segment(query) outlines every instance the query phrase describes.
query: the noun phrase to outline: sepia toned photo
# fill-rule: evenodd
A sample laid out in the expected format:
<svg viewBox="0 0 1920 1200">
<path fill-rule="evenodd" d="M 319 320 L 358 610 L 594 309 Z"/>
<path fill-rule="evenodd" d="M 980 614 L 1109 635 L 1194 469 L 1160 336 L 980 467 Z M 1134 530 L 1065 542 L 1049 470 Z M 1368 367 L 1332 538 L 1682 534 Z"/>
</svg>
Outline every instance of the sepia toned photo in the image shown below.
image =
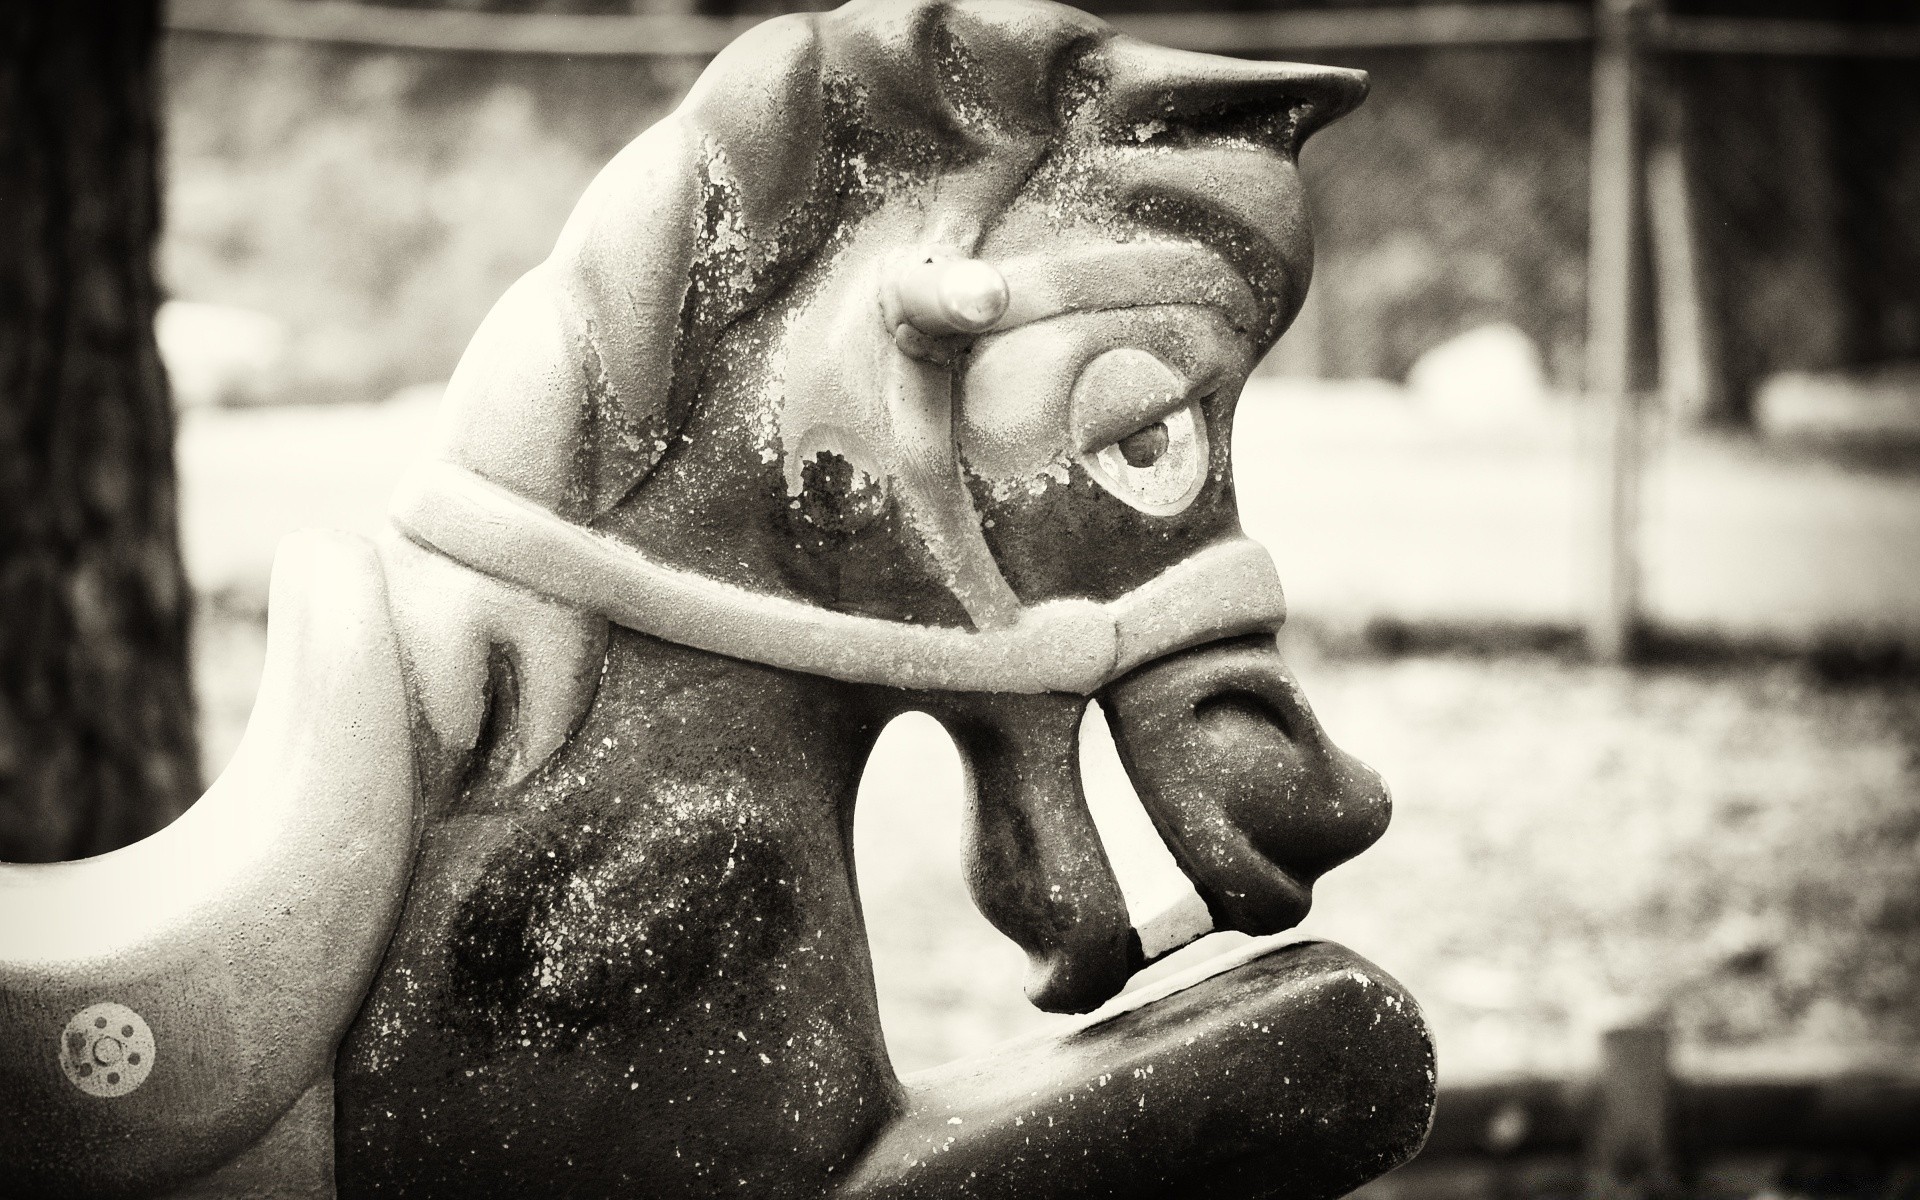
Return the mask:
<svg viewBox="0 0 1920 1200">
<path fill-rule="evenodd" d="M 886 1200 L 1915 1200 L 1920 1197 L 1920 10 L 1903 0 L 850 0 L 18 0 L 0 6 L 0 1199 Z"/>
</svg>

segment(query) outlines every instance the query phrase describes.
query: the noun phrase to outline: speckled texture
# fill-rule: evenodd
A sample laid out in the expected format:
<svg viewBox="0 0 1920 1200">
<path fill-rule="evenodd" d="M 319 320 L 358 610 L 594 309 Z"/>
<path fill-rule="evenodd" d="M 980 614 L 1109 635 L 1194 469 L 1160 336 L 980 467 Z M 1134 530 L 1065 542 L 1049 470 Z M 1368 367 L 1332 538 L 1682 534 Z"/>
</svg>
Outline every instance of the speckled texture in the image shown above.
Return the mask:
<svg viewBox="0 0 1920 1200">
<path fill-rule="evenodd" d="M 1283 949 L 1147 1006 L 1057 1037 L 1022 1042 L 909 1079 L 910 1113 L 869 1152 L 844 1195 L 862 1198 L 1170 1198 L 1319 1200 L 1341 1194 L 1409 1158 L 1426 1136 L 1435 1086 L 1434 1055 L 1412 1001 L 1396 982 L 1340 947 L 1309 943 Z"/>
<path fill-rule="evenodd" d="M 1185 55 L 1119 39 L 1093 18 L 1047 3 L 864 2 L 767 22 L 716 59 L 678 110 L 623 151 L 589 189 L 550 256 L 503 297 L 449 383 L 440 442 L 395 501 L 396 534 L 377 550 L 388 601 L 376 794 L 414 857 L 402 899 L 398 853 L 358 925 L 338 932 L 347 974 L 327 985 L 256 963 L 288 997 L 320 996 L 326 1029 L 298 1032 L 299 1060 L 257 1052 L 231 1090 L 272 1083 L 243 1128 L 220 1087 L 194 1097 L 235 1129 L 258 1130 L 318 1082 L 343 1016 L 337 992 L 373 978 L 333 1060 L 336 1176 L 341 1196 L 1147 1196 L 1199 1184 L 1217 1195 L 1329 1197 L 1405 1159 L 1423 1136 L 1432 1100 L 1431 1050 L 1419 1012 L 1390 979 L 1338 947 L 1278 950 L 1153 1004 L 905 1086 L 886 1056 L 852 860 L 853 802 L 878 730 L 910 708 L 943 720 L 967 755 L 976 794 L 967 851 L 975 901 L 1030 956 L 1029 998 L 1063 1012 L 1096 1010 L 1142 965 L 1143 945 L 1086 808 L 1074 750 L 1086 695 L 1103 692 L 1145 805 L 1221 927 L 1269 933 L 1304 916 L 1312 879 L 1379 836 L 1387 811 L 1379 780 L 1327 744 L 1269 640 L 1285 606 L 1268 558 L 1240 536 L 1228 466 L 1232 406 L 1250 368 L 1299 306 L 1312 250 L 1294 160 L 1300 139 L 1359 100 L 1365 80 L 1348 71 Z M 1008 315 L 977 338 L 889 319 L 884 297 L 901 264 L 951 259 L 1010 278 Z M 310 1122 L 283 1143 L 312 1149 Z"/>
<path fill-rule="evenodd" d="M 343 1196 L 488 1194 L 489 1187 L 574 1197 L 634 1188 L 649 1195 L 825 1196 L 861 1162 L 856 1195 L 1161 1195 L 1165 1181 L 1211 1171 L 1227 1194 L 1333 1196 L 1411 1154 L 1424 1134 L 1432 1094 L 1431 1052 L 1418 1011 L 1391 981 L 1346 951 L 1323 946 L 1271 956 L 1122 1019 L 967 1065 L 903 1091 L 885 1056 L 849 855 L 857 772 L 884 722 L 910 706 L 935 710 L 974 761 L 978 796 L 971 858 L 981 907 L 1035 955 L 1035 1001 L 1086 1010 L 1116 991 L 1138 961 L 1105 857 L 1085 820 L 1072 753 L 1080 700 L 1063 697 L 950 697 L 835 685 L 616 632 L 597 704 L 572 742 L 529 786 L 502 788 L 486 768 L 431 818 L 402 930 L 339 1063 L 339 1169 Z M 1290 710 L 1280 746 L 1309 743 L 1281 786 L 1290 807 L 1227 789 L 1239 810 L 1201 815 L 1215 832 L 1271 813 L 1301 824 L 1307 837 L 1262 825 L 1261 850 L 1306 850 L 1294 867 L 1307 879 L 1330 863 L 1315 826 L 1353 785 L 1304 712 Z M 1139 772 L 1191 781 L 1222 770 L 1220 731 L 1196 721 L 1135 732 L 1125 723 L 1156 696 L 1178 693 L 1172 713 L 1193 713 L 1196 664 L 1176 657 L 1123 683 L 1119 722 Z M 1278 669 L 1270 644 L 1197 651 L 1203 685 Z M 925 1123 L 929 1105 L 973 1123 L 966 1143 L 883 1160 Z M 1154 793 L 1152 812 L 1177 825 L 1191 799 Z M 1025 1127 L 1053 1116 L 1061 1128 L 1033 1147 Z M 960 1169 L 998 1182 L 969 1191 L 954 1181 Z M 1362 846 L 1378 828 L 1364 819 L 1346 846 Z"/>
<path fill-rule="evenodd" d="M 847 688 L 616 633 L 596 706 L 567 748 L 526 788 L 502 788 L 482 775 L 433 815 L 389 964 L 341 1053 L 339 1174 L 344 1195 L 523 1194 L 601 1196 L 618 1187 L 642 1195 L 696 1195 L 723 1185 L 753 1196 L 814 1195 L 899 1104 L 879 1032 L 848 847 L 854 784 L 881 717 Z"/>
<path fill-rule="evenodd" d="M 485 327 L 451 384 L 448 459 L 677 566 L 748 588 L 893 620 L 962 625 L 1005 604 L 969 594 L 1000 566 L 1025 602 L 1072 591 L 1066 581 L 1038 577 L 1020 594 L 1025 561 L 993 514 L 975 528 L 968 490 L 999 481 L 960 465 L 977 448 L 916 430 L 930 403 L 875 308 L 881 265 L 904 251 L 1016 259 L 1105 254 L 1134 242 L 1199 246 L 1219 258 L 1219 279 L 1168 291 L 1216 297 L 1239 344 L 1196 365 L 1180 330 L 1139 331 L 1158 317 L 1090 314 L 1058 332 L 1092 353 L 1141 339 L 1175 363 L 1202 367 L 1216 428 L 1213 523 L 1186 522 L 1159 562 L 1232 529 L 1223 436 L 1239 381 L 1296 311 L 1310 274 L 1311 246 L 1293 155 L 1304 136 L 1357 101 L 1363 84 L 1349 73 L 1185 55 L 1113 39 L 1101 23 L 1059 5 L 869 4 L 768 23 L 718 58 L 679 111 L 622 153 L 590 190 L 552 256 L 502 303 L 514 316 Z M 873 517 L 819 544 L 802 472 L 824 452 L 845 461 L 838 485 Z M 1096 504 L 1086 532 L 1141 533 L 1121 503 Z M 967 345 L 951 347 L 956 406 L 969 409 Z M 1031 481 L 1072 485 L 1074 451 Z M 1150 278 L 1126 309 L 1154 302 Z"/>
<path fill-rule="evenodd" d="M 454 526 L 402 518 L 412 535 L 469 564 L 615 621 L 603 674 L 570 741 L 524 784 L 504 753 L 528 693 L 511 628 L 491 654 L 488 728 L 467 764 L 432 780 L 422 849 L 401 929 L 338 1067 L 340 1184 L 345 1195 L 828 1195 L 858 1165 L 857 1194 L 955 1196 L 956 1162 L 1008 1195 L 1153 1195 L 1174 1180 L 1213 1178 L 1242 1194 L 1333 1195 L 1411 1154 L 1424 1130 L 1433 1086 L 1423 1024 L 1396 987 L 1341 950 L 1252 963 L 1188 996 L 976 1067 L 986 1084 L 905 1092 L 884 1053 L 851 860 L 852 803 L 861 766 L 884 722 L 912 707 L 932 712 L 956 734 L 976 784 L 968 857 L 975 901 L 1030 957 L 1029 997 L 1046 1008 L 1085 1013 L 1116 993 L 1142 961 L 1141 943 L 1087 813 L 1074 753 L 1083 699 L 1114 673 L 1090 675 L 1076 695 L 906 691 L 754 666 L 782 658 L 754 598 L 951 634 L 1005 629 L 1043 601 L 1104 604 L 1240 536 L 1228 464 L 1233 404 L 1248 372 L 1300 304 L 1311 250 L 1293 156 L 1302 137 L 1358 100 L 1362 81 L 1340 72 L 1181 55 L 1112 39 L 1097 21 L 1051 4 L 868 4 L 770 23 L 714 62 L 683 108 L 609 166 L 492 341 L 483 335 L 450 386 L 447 464 L 592 531 L 637 559 L 729 587 L 729 640 L 677 634 L 726 658 L 632 631 L 649 625 L 569 550 L 543 575 L 457 547 Z M 1221 926 L 1266 933 L 1299 920 L 1313 876 L 1379 836 L 1385 792 L 1320 736 L 1267 640 L 1145 663 L 1110 693 L 1132 769 Z M 890 325 L 882 302 L 901 255 L 1008 263 L 1019 320 L 976 338 Z M 1061 1133 L 1027 1152 L 1021 1091 L 1061 1070 L 1108 1077 L 1100 1062 L 1158 1079 L 1124 1116 L 1063 1100 Z M 1108 443 L 1188 413 L 1187 476 L 1145 498 L 1095 471 Z M 885 1149 L 915 1132 L 929 1105 L 964 1103 L 979 1137 L 890 1165 Z M 1133 618 L 1167 631 L 1150 655 L 1188 646 L 1173 616 L 1247 601 L 1182 593 Z M 1114 387 L 1077 387 L 1091 363 L 1118 350 L 1138 357 Z M 879 661 L 834 678 L 913 680 L 912 663 Z M 1246 1039 L 1278 1028 L 1307 1052 L 1270 1053 Z M 1208 577 L 1273 594 L 1270 573 Z M 1130 1152 L 1103 1148 L 1123 1128 Z"/>
<path fill-rule="evenodd" d="M 1332 744 L 1270 639 L 1240 639 L 1205 647 L 1149 665 L 1102 694 L 1122 761 L 1155 825 L 1213 913 L 1216 926 L 1260 935 L 1291 928 L 1307 916 L 1315 879 L 1373 844 L 1387 830 L 1391 797 L 1378 774 Z"/>
</svg>

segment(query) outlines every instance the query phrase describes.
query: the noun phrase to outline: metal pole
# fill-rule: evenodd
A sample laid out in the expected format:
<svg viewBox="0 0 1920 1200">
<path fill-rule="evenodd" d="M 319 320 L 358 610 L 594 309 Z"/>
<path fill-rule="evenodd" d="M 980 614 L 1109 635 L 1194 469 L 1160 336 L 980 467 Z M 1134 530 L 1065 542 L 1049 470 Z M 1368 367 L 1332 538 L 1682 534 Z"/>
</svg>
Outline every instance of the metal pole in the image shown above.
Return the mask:
<svg viewBox="0 0 1920 1200">
<path fill-rule="evenodd" d="M 1610 1030 L 1603 1037 L 1587 1153 L 1586 1200 L 1672 1200 L 1680 1194 L 1674 1142 L 1676 1107 L 1675 1085 L 1670 1070 L 1668 1036 L 1664 1026 L 1652 1024 Z"/>
<path fill-rule="evenodd" d="M 1641 468 L 1641 410 L 1635 390 L 1636 323 L 1642 286 L 1640 267 L 1643 166 L 1638 117 L 1638 74 L 1634 46 L 1641 0 L 1598 0 L 1592 82 L 1589 287 L 1587 321 L 1587 385 L 1602 428 L 1599 442 L 1602 448 L 1597 584 L 1588 621 L 1588 650 L 1602 661 L 1622 661 L 1631 656 L 1640 620 L 1640 589 L 1637 530 Z"/>
<path fill-rule="evenodd" d="M 1691 157 L 1683 113 L 1669 83 L 1665 130 L 1649 149 L 1646 160 L 1648 224 L 1657 315 L 1656 355 L 1659 363 L 1659 390 L 1668 414 L 1695 425 L 1726 419 L 1728 408 L 1716 315 L 1708 289 L 1707 268 L 1699 235 Z"/>
</svg>

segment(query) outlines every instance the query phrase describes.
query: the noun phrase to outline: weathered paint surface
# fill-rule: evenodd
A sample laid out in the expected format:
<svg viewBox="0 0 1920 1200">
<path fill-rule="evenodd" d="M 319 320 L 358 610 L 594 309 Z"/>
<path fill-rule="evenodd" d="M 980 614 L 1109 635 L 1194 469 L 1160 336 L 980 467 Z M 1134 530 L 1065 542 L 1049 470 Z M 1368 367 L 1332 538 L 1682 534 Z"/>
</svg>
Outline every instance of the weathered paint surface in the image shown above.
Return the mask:
<svg viewBox="0 0 1920 1200">
<path fill-rule="evenodd" d="M 0 1145 L 24 1195 L 253 1195 L 270 1179 L 308 1196 L 982 1196 L 1337 1195 L 1413 1154 L 1432 1110 L 1432 1049 L 1417 1009 L 1392 980 L 1337 946 L 1280 947 L 1147 1005 L 1100 1009 L 1170 936 L 1128 910 L 1080 789 L 1075 740 L 1085 702 L 1098 696 L 1153 823 L 1190 876 L 1213 927 L 1272 934 L 1305 916 L 1315 878 L 1378 837 L 1389 809 L 1379 778 L 1331 745 L 1279 659 L 1271 634 L 1285 609 L 1270 559 L 1240 534 L 1229 467 L 1232 409 L 1249 370 L 1300 307 L 1312 257 L 1295 158 L 1301 139 L 1360 100 L 1365 80 L 1350 71 L 1179 54 L 1119 38 L 1087 15 L 1043 3 L 864 2 L 768 22 L 716 59 L 682 107 L 608 164 L 544 261 L 501 299 L 451 380 L 440 441 L 395 500 L 396 534 L 377 547 L 336 545 L 274 605 L 316 640 L 274 679 L 251 758 L 176 829 L 213 829 L 249 854 L 166 857 L 174 829 L 125 853 L 193 911 L 120 906 L 123 925 L 77 933 L 109 867 L 0 868 L 0 906 L 55 901 L 57 921 L 0 934 Z M 978 906 L 1029 955 L 1035 1004 L 1094 1016 L 1076 1032 L 900 1082 L 883 1046 L 851 855 L 856 782 L 878 730 L 907 709 L 930 711 L 956 735 L 975 788 L 965 855 Z M 215 803 L 252 778 L 271 804 Z M 73 1130 L 113 1141 L 118 1156 L 79 1152 Z"/>
<path fill-rule="evenodd" d="M 847 842 L 857 775 L 881 718 L 848 689 L 616 632 L 596 705 L 569 745 L 529 784 L 503 787 L 485 770 L 429 817 L 409 903 L 382 976 L 342 1052 L 339 1077 L 340 1176 L 345 1194 L 449 1195 L 483 1193 L 695 1195 L 723 1187 L 762 1196 L 815 1194 L 899 1106 L 880 1035 Z"/>
</svg>

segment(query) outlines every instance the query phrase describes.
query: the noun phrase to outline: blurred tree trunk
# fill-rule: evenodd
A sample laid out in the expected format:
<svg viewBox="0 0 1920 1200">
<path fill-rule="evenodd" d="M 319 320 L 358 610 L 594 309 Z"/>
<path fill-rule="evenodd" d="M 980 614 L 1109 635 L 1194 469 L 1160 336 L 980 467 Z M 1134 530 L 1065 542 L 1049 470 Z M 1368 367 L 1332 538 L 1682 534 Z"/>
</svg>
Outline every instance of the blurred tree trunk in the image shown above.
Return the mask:
<svg viewBox="0 0 1920 1200">
<path fill-rule="evenodd" d="M 43 861 L 102 853 L 160 828 L 191 803 L 198 788 L 187 648 L 189 599 L 178 545 L 171 408 L 151 324 L 157 302 L 152 257 L 157 231 L 157 0 L 63 0 L 0 4 L 0 860 Z"/>
</svg>

